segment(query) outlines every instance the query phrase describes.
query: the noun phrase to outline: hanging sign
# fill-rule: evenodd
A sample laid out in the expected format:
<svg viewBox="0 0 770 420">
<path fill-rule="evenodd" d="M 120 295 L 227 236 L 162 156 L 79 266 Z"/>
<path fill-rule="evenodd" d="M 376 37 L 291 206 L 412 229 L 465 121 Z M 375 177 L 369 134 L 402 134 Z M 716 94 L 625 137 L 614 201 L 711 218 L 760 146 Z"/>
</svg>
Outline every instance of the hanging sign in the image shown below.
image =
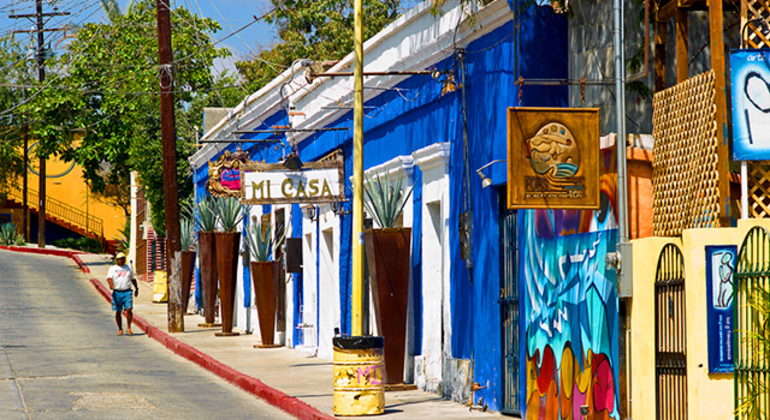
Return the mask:
<svg viewBox="0 0 770 420">
<path fill-rule="evenodd" d="M 229 151 L 225 151 L 216 161 L 209 161 L 209 179 L 206 184 L 206 189 L 212 196 L 225 198 L 230 197 L 241 198 L 241 167 L 248 162 L 247 155 L 244 151 L 236 151 L 234 154 Z"/>
<path fill-rule="evenodd" d="M 599 209 L 599 109 L 593 108 L 508 108 L 508 209 L 540 208 L 559 209 Z"/>
<path fill-rule="evenodd" d="M 735 50 L 730 52 L 730 74 L 732 106 L 733 160 L 740 161 L 765 160 L 770 159 L 770 50 Z"/>
<path fill-rule="evenodd" d="M 330 161 L 305 163 L 300 170 L 288 170 L 281 164 L 250 163 L 243 166 L 241 182 L 242 204 L 278 204 L 301 203 L 317 203 L 339 201 L 344 201 L 344 172 L 341 161 Z"/>
<path fill-rule="evenodd" d="M 728 373 L 733 372 L 733 331 L 734 327 L 733 318 L 734 290 L 733 275 L 738 246 L 732 245 L 724 246 L 705 246 L 706 262 L 708 347 L 709 373 Z"/>
</svg>

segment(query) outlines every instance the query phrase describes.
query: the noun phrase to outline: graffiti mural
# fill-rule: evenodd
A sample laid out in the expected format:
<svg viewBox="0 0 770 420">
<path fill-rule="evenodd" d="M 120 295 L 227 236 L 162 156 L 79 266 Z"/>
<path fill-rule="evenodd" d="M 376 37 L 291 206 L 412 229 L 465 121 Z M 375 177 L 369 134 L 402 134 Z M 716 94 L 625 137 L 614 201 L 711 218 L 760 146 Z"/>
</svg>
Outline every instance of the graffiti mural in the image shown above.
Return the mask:
<svg viewBox="0 0 770 420">
<path fill-rule="evenodd" d="M 599 211 L 550 210 L 531 210 L 523 212 L 522 228 L 520 237 L 522 290 L 526 347 L 525 366 L 527 374 L 526 413 L 528 419 L 619 419 L 618 360 L 618 303 L 615 272 L 605 268 L 605 255 L 615 250 L 617 230 L 614 208 L 614 175 L 606 174 L 601 177 L 602 207 Z"/>
</svg>

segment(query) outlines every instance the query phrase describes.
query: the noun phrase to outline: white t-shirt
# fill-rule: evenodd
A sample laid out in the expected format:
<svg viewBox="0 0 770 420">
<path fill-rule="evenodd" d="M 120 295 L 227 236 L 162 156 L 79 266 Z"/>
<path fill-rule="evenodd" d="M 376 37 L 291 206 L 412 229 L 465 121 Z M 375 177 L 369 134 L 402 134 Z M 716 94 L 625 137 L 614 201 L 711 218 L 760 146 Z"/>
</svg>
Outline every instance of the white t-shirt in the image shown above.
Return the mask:
<svg viewBox="0 0 770 420">
<path fill-rule="evenodd" d="M 131 290 L 131 281 L 134 277 L 133 273 L 129 265 L 125 265 L 121 266 L 117 265 L 114 265 L 109 269 L 107 277 L 112 279 L 115 290 L 123 291 L 127 290 Z"/>
</svg>

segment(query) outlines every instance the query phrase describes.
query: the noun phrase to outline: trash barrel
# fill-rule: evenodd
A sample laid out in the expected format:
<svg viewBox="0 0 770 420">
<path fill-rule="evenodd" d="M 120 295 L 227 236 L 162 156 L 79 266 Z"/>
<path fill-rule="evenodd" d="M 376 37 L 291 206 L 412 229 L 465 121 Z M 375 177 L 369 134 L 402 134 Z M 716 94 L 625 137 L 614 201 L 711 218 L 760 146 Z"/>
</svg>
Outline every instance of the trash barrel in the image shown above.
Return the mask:
<svg viewBox="0 0 770 420">
<path fill-rule="evenodd" d="M 378 415 L 384 413 L 384 379 L 385 371 L 383 345 L 384 347 L 384 338 L 380 336 L 368 336 L 348 337 L 338 336 L 333 338 L 334 391 L 333 414 L 340 416 Z"/>
</svg>

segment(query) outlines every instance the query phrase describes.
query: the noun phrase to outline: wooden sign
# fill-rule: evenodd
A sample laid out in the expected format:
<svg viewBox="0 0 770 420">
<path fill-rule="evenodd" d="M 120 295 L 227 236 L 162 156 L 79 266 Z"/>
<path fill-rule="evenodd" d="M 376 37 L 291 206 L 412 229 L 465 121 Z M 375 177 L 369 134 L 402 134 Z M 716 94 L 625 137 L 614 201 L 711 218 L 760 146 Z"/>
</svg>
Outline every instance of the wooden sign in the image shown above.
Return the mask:
<svg viewBox="0 0 770 420">
<path fill-rule="evenodd" d="M 508 209 L 599 209 L 599 109 L 593 108 L 508 108 Z"/>
<path fill-rule="evenodd" d="M 278 204 L 301 203 L 319 203 L 339 201 L 344 201 L 344 169 L 341 161 L 318 162 L 304 163 L 301 170 L 288 170 L 281 164 L 250 163 L 243 166 L 241 185 L 242 204 Z"/>
</svg>

